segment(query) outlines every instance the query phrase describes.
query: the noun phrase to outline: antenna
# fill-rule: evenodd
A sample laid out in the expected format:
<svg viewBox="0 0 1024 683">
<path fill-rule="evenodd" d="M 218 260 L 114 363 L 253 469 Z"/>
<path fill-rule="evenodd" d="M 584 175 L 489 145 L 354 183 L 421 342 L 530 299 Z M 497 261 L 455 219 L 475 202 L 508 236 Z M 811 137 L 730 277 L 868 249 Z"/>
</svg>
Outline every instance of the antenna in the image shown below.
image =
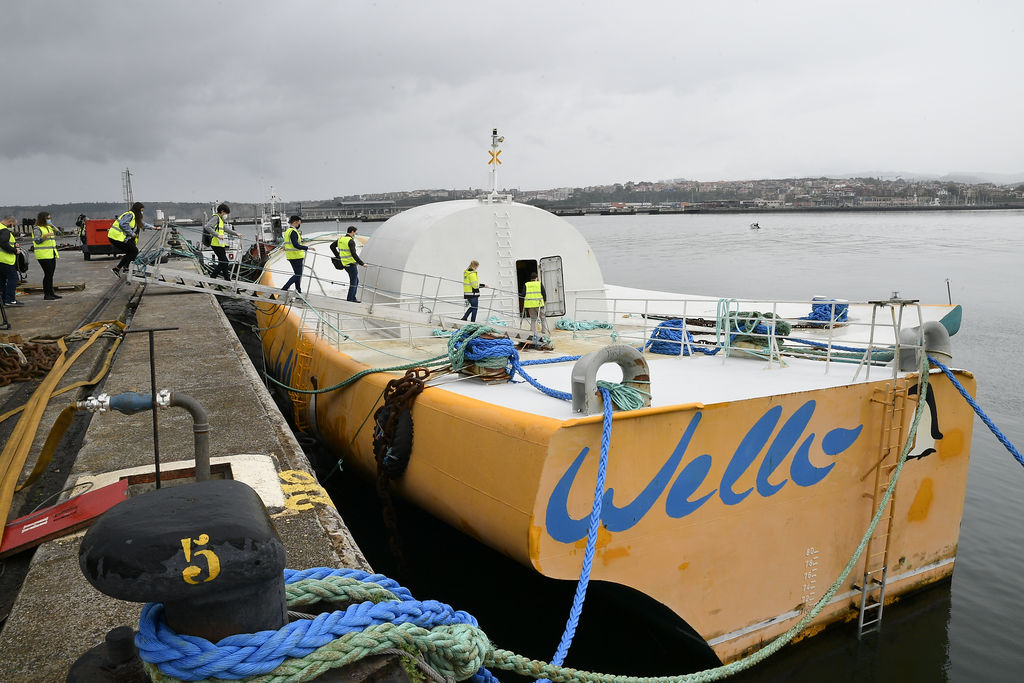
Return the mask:
<svg viewBox="0 0 1024 683">
<path fill-rule="evenodd" d="M 131 172 L 127 167 L 122 173 L 123 198 L 129 209 L 134 202 L 131 180 Z"/>
</svg>

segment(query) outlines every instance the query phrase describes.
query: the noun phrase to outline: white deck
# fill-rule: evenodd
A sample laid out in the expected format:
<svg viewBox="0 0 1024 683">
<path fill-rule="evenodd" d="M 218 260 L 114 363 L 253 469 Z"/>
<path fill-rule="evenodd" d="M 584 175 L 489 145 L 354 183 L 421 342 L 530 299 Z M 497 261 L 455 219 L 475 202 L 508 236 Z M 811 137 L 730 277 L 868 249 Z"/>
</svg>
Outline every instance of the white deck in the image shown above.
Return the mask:
<svg viewBox="0 0 1024 683">
<path fill-rule="evenodd" d="M 460 283 L 427 274 L 403 273 L 404 282 L 416 291 L 397 292 L 374 288 L 375 282 L 394 277 L 375 266 L 361 269 L 360 304 L 346 303 L 347 274 L 331 267 L 329 241 L 310 238 L 303 289 L 313 310 L 297 306 L 294 313 L 342 352 L 369 367 L 388 367 L 435 357 L 445 352 L 447 338 L 432 335 L 437 328 L 451 330 L 463 324 L 458 320 L 464 310 Z M 652 407 L 697 403 L 709 404 L 833 387 L 893 377 L 892 366 L 858 366 L 857 362 L 825 361 L 785 355 L 770 361 L 734 349 L 714 355 L 668 356 L 651 352 L 644 353 L 651 367 Z M 811 300 L 783 302 L 730 300 L 605 285 L 603 291 L 568 292 L 572 305 L 564 317 L 579 321 L 605 321 L 615 325 L 615 340 L 607 328 L 575 332 L 554 329 L 558 318 L 548 318 L 554 351 L 521 351 L 522 360 L 584 355 L 614 342 L 640 347 L 665 317 L 684 317 L 695 340 L 716 341 L 715 324 L 720 310 L 769 312 L 795 325 L 808 325 L 798 319 L 811 313 Z M 780 337 L 775 341 L 798 349 L 792 338 L 808 339 L 833 346 L 884 349 L 895 343 L 894 319 L 903 329 L 921 324 L 921 320 L 940 320 L 951 306 L 883 305 L 849 302 L 849 322 L 829 327 L 795 327 L 787 339 Z M 519 378 L 512 384 L 486 384 L 478 379 L 454 374 L 433 378 L 429 384 L 477 400 L 556 419 L 574 418 L 569 402 L 549 397 Z M 545 387 L 568 393 L 573 360 L 556 364 L 526 366 L 525 370 Z M 278 287 L 292 274 L 278 252 L 266 266 Z M 488 310 L 488 296 L 496 296 L 491 288 L 482 291 L 478 321 L 486 323 L 494 312 Z M 622 378 L 617 365 L 611 364 L 602 367 L 597 378 L 615 382 Z M 515 338 L 521 321 L 506 314 L 503 318 L 508 327 L 494 326 Z M 438 296 L 438 292 L 449 291 L 457 283 L 459 295 Z M 695 319 L 709 320 L 711 327 L 700 325 Z M 517 335 L 523 340 L 530 334 L 525 330 Z"/>
</svg>

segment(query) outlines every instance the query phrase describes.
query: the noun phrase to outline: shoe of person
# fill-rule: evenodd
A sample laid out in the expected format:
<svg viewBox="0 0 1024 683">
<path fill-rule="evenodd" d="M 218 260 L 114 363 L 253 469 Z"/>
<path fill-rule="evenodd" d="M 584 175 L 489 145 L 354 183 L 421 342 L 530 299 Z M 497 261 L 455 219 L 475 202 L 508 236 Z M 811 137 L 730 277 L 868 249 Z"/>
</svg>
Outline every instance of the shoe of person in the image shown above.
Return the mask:
<svg viewBox="0 0 1024 683">
<path fill-rule="evenodd" d="M 121 277 L 121 272 L 117 267 L 113 267 L 112 269 L 111 267 L 111 272 L 117 277 Z"/>
<path fill-rule="evenodd" d="M 13 301 L 11 302 L 5 302 L 5 306 L 22 306 L 26 305 L 22 302 L 18 301 Z"/>
<path fill-rule="evenodd" d="M 45 300 L 56 300 L 62 298 L 56 295 L 46 295 L 42 298 Z"/>
</svg>

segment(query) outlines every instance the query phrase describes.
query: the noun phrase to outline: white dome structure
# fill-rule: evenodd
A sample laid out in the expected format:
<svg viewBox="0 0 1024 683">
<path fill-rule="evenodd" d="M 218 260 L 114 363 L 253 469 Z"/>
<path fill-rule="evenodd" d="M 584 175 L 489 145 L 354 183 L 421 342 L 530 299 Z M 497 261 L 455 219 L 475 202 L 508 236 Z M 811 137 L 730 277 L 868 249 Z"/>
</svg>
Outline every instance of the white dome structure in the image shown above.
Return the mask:
<svg viewBox="0 0 1024 683">
<path fill-rule="evenodd" d="M 507 303 L 501 307 L 507 311 L 514 306 L 514 295 L 533 272 L 539 272 L 550 304 L 564 302 L 566 311 L 572 312 L 577 297 L 605 298 L 605 286 L 599 265 L 590 247 L 580 233 L 567 221 L 537 207 L 487 198 L 433 203 L 407 210 L 388 220 L 377 229 L 361 253 L 362 258 L 380 272 L 378 281 L 373 283 L 380 292 L 420 293 L 425 286 L 432 289 L 424 294 L 441 298 L 462 296 L 462 275 L 471 260 L 479 261 L 479 280 L 491 289 L 490 295 Z"/>
</svg>

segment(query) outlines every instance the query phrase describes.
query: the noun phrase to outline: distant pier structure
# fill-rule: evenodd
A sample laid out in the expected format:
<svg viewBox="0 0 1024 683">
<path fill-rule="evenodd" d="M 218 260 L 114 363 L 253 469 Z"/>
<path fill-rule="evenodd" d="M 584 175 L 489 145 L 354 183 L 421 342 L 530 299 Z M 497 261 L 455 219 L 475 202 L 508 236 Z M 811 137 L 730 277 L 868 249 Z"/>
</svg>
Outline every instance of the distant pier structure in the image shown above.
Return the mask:
<svg viewBox="0 0 1024 683">
<path fill-rule="evenodd" d="M 301 211 L 304 220 L 332 220 L 336 219 L 354 221 L 384 221 L 402 211 L 392 200 L 375 200 L 373 201 L 341 201 L 332 206 L 312 207 L 303 207 Z"/>
</svg>

